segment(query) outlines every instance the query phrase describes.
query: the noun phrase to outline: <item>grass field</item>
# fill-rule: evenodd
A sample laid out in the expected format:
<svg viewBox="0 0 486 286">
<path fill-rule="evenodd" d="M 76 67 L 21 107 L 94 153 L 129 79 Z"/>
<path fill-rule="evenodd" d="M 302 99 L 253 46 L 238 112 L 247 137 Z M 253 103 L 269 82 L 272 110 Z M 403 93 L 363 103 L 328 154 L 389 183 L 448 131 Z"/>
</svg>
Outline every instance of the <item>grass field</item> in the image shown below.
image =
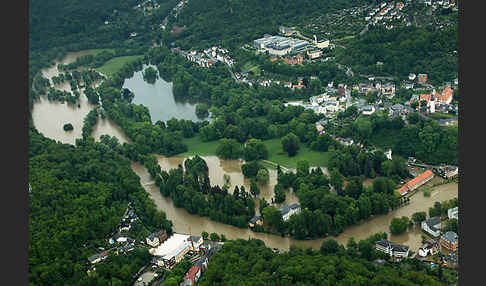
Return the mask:
<svg viewBox="0 0 486 286">
<path fill-rule="evenodd" d="M 216 155 L 216 150 L 219 144 L 218 140 L 208 142 L 204 142 L 197 136 L 196 136 L 192 138 L 187 138 L 183 139 L 183 143 L 185 143 L 188 147 L 188 152 L 182 153 L 177 155 L 177 157 L 181 157 L 198 155 L 203 156 Z"/>
<path fill-rule="evenodd" d="M 95 56 L 99 54 L 104 51 L 107 51 L 114 52 L 114 49 L 91 49 L 86 51 L 88 51 L 88 54 Z"/>
<path fill-rule="evenodd" d="M 455 117 L 455 116 L 456 115 L 447 113 L 443 113 L 435 112 L 437 113 L 433 113 L 426 115 L 430 118 L 435 119 L 447 119 Z"/>
<path fill-rule="evenodd" d="M 311 166 L 327 166 L 329 158 L 329 152 L 319 152 L 311 150 L 308 147 L 301 144 L 297 155 L 293 157 L 289 157 L 286 152 L 283 151 L 280 139 L 272 139 L 270 140 L 263 141 L 267 148 L 269 152 L 269 156 L 268 160 L 289 168 L 295 168 L 298 161 L 303 160 L 307 160 Z"/>
<path fill-rule="evenodd" d="M 269 152 L 268 160 L 288 168 L 295 168 L 298 161 L 301 160 L 307 160 L 311 166 L 327 166 L 329 158 L 329 152 L 316 152 L 301 144 L 299 151 L 295 157 L 288 157 L 287 153 L 282 150 L 280 139 L 272 139 L 263 141 Z M 196 155 L 205 156 L 216 155 L 216 150 L 219 144 L 219 140 L 207 142 L 203 142 L 197 135 L 196 137 L 183 139 L 183 142 L 189 147 L 187 152 L 176 155 L 178 157 L 192 156 Z M 275 166 L 262 162 L 268 167 L 275 168 Z"/>
<path fill-rule="evenodd" d="M 117 57 L 112 59 L 108 61 L 102 66 L 96 69 L 97 70 L 102 73 L 108 76 L 110 76 L 115 73 L 122 68 L 124 64 L 138 59 L 144 57 L 141 55 L 137 55 L 135 56 L 127 56 Z"/>
</svg>

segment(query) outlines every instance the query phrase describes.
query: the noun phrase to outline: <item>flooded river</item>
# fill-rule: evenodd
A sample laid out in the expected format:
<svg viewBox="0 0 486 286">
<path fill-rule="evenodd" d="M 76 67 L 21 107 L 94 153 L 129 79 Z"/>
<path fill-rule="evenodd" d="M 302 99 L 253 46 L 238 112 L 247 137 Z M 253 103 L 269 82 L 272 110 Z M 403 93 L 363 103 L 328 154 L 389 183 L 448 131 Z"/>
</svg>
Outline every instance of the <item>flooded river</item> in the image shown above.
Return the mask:
<svg viewBox="0 0 486 286">
<path fill-rule="evenodd" d="M 82 138 L 82 130 L 84 118 L 95 106 L 90 103 L 82 90 L 78 102 L 80 106 L 66 103 L 62 103 L 55 101 L 49 101 L 44 94 L 33 104 L 32 115 L 33 123 L 37 130 L 45 136 L 67 144 L 75 144 L 76 139 Z M 97 141 L 104 134 L 115 136 L 119 139 L 120 143 L 129 142 L 129 138 L 123 133 L 120 127 L 111 120 L 107 118 L 103 119 L 100 117 L 97 124 L 94 126 L 92 135 Z M 86 50 L 81 52 L 70 53 L 61 61 L 56 63 L 56 65 L 42 71 L 43 75 L 50 79 L 54 76 L 58 76 L 57 64 L 61 63 L 68 64 L 74 61 L 76 57 L 87 54 Z M 68 82 L 65 82 L 60 85 L 55 86 L 56 89 L 72 92 Z M 67 132 L 62 129 L 65 123 L 71 123 L 75 129 Z"/>
<path fill-rule="evenodd" d="M 143 166 L 137 163 L 132 163 L 132 168 L 141 179 L 142 184 L 156 204 L 159 210 L 163 210 L 167 214 L 167 218 L 173 222 L 175 232 L 184 233 L 189 233 L 189 225 L 193 234 L 200 234 L 204 231 L 210 233 L 215 232 L 219 234 L 224 234 L 228 239 L 245 238 L 257 238 L 262 240 L 269 247 L 288 250 L 291 244 L 303 246 L 310 246 L 315 249 L 319 249 L 324 239 L 307 240 L 303 241 L 274 235 L 258 233 L 254 232 L 249 229 L 243 229 L 210 220 L 209 218 L 191 214 L 182 208 L 175 208 L 170 198 L 162 196 L 157 186 L 153 184 L 153 180 Z M 346 244 L 350 237 L 354 237 L 356 241 L 366 238 L 372 234 L 379 232 L 387 232 L 390 240 L 396 243 L 408 245 L 410 249 L 416 252 L 421 245 L 421 233 L 420 229 L 413 229 L 401 235 L 394 236 L 389 234 L 389 226 L 392 218 L 406 216 L 411 217 L 412 214 L 419 211 L 428 211 L 428 208 L 433 206 L 435 201 L 441 201 L 451 199 L 458 196 L 458 188 L 456 183 L 438 186 L 432 193 L 430 197 L 424 197 L 421 192 L 411 197 L 411 203 L 386 215 L 381 215 L 375 216 L 357 225 L 349 227 L 341 234 L 337 237 L 332 237 L 342 244 Z M 176 167 L 183 162 L 183 158 L 167 158 L 159 157 L 159 163 L 163 169 Z M 217 163 L 214 159 L 207 160 L 205 156 L 209 168 L 223 170 L 226 163 L 222 162 Z M 211 184 L 217 184 L 217 178 L 211 178 Z M 230 170 L 227 166 L 225 170 Z"/>
<path fill-rule="evenodd" d="M 301 241 L 269 234 L 256 233 L 248 229 L 243 229 L 213 221 L 208 218 L 190 214 L 182 208 L 175 208 L 170 198 L 163 197 L 144 166 L 137 163 L 132 163 L 132 168 L 141 179 L 141 183 L 159 209 L 167 213 L 167 218 L 173 222 L 174 231 L 182 233 L 189 233 L 189 227 L 193 234 L 199 235 L 203 232 L 223 234 L 229 239 L 244 238 L 259 238 L 269 247 L 288 250 L 291 244 L 313 247 L 315 249 L 319 249 L 323 239 Z M 338 237 L 332 237 L 344 245 L 351 236 L 357 241 L 377 232 L 387 232 L 391 241 L 401 244 L 409 245 L 411 250 L 417 252 L 421 242 L 421 232 L 418 228 L 411 230 L 404 234 L 396 236 L 391 236 L 388 229 L 392 218 L 404 216 L 410 217 L 414 213 L 420 211 L 427 211 L 437 201 L 442 201 L 458 197 L 458 185 L 454 183 L 438 186 L 433 190 L 430 197 L 424 197 L 421 192 L 411 197 L 410 204 L 384 215 L 375 216 L 357 225 L 349 227 Z M 80 107 L 71 106 L 66 103 L 50 102 L 44 97 L 35 103 L 32 114 L 34 125 L 45 136 L 64 143 L 74 144 L 76 138 L 81 138 L 82 123 L 85 116 L 93 108 L 83 94 L 80 99 Z M 235 160 L 221 160 L 215 156 L 204 157 L 208 165 L 211 184 L 223 186 L 224 182 L 224 174 L 230 175 L 229 192 L 233 192 L 234 186 L 245 185 L 246 191 L 250 190 L 250 181 L 244 178 L 241 172 L 241 161 Z M 93 132 L 93 136 L 98 139 L 101 134 L 108 134 L 117 137 L 121 143 L 129 141 L 118 126 L 108 119 L 103 120 L 100 118 Z M 270 179 L 267 185 L 260 186 L 260 196 L 270 202 L 273 196 L 273 189 L 277 177 L 276 170 L 270 170 Z M 158 161 L 162 169 L 167 170 L 173 168 L 177 168 L 179 164 L 183 164 L 184 158 L 180 157 L 167 158 L 157 154 Z M 299 200 L 291 191 L 287 191 L 286 205 Z M 66 63 L 72 62 L 78 56 L 84 53 L 71 53 L 61 62 Z M 56 75 L 57 68 L 53 67 L 42 72 L 46 76 L 51 77 Z M 66 133 L 62 127 L 68 122 L 74 125 L 74 130 Z M 64 85 L 56 88 L 69 90 L 69 85 Z M 140 94 L 135 91 L 137 99 Z M 156 117 L 151 117 L 155 120 L 160 120 Z"/>
<path fill-rule="evenodd" d="M 195 121 L 201 120 L 197 117 L 195 112 L 196 104 L 176 101 L 173 94 L 172 87 L 173 86 L 172 82 L 167 82 L 159 77 L 154 84 L 146 82 L 143 78 L 143 70 L 134 73 L 133 77 L 125 80 L 123 88 L 127 88 L 132 91 L 135 95 L 132 103 L 145 105 L 149 110 L 151 117 L 153 123 L 159 121 L 166 121 L 172 118 L 183 119 Z M 144 65 L 143 69 L 145 69 L 149 65 Z"/>
</svg>

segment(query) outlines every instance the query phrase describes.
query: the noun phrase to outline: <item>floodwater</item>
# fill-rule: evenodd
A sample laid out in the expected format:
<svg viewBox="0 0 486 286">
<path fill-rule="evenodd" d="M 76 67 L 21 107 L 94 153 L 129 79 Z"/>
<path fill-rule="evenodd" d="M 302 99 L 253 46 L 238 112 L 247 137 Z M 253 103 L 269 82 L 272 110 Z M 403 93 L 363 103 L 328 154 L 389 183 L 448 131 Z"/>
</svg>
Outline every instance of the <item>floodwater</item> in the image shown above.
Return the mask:
<svg viewBox="0 0 486 286">
<path fill-rule="evenodd" d="M 223 234 L 229 239 L 244 238 L 255 238 L 263 240 L 267 247 L 289 250 L 290 245 L 310 246 L 314 249 L 319 249 L 323 241 L 330 238 L 336 239 L 341 244 L 346 244 L 350 236 L 358 241 L 378 232 L 387 232 L 390 240 L 396 243 L 407 245 L 416 253 L 421 245 L 421 231 L 417 228 L 412 229 L 403 234 L 394 236 L 389 233 L 389 226 L 392 218 L 406 216 L 410 218 L 413 213 L 420 211 L 427 211 L 437 201 L 449 200 L 458 196 L 458 185 L 454 183 L 442 185 L 435 188 L 430 197 L 424 197 L 421 192 L 411 197 L 410 204 L 384 215 L 378 215 L 368 219 L 360 224 L 349 227 L 339 236 L 310 240 L 299 240 L 268 234 L 254 232 L 247 228 L 240 228 L 210 220 L 209 218 L 191 214 L 182 208 L 176 208 L 170 199 L 163 196 L 143 165 L 136 163 L 132 163 L 132 168 L 141 179 L 141 183 L 154 201 L 158 209 L 164 211 L 173 224 L 174 231 L 180 233 L 190 233 L 199 235 L 203 232 Z M 217 170 L 231 174 L 231 165 L 236 163 L 230 163 L 229 168 L 226 162 L 217 162 L 210 158 L 207 162 L 211 174 Z M 183 158 L 165 158 L 158 156 L 159 163 L 163 169 L 176 167 L 183 162 Z M 219 179 L 210 177 L 212 184 L 216 184 Z"/>
<path fill-rule="evenodd" d="M 143 78 L 143 70 L 152 65 L 144 65 L 142 70 L 134 73 L 133 77 L 125 80 L 123 88 L 127 88 L 132 91 L 135 95 L 132 103 L 145 105 L 149 110 L 153 124 L 159 120 L 164 122 L 172 118 L 183 119 L 195 121 L 200 121 L 195 112 L 196 104 L 185 102 L 180 102 L 175 100 L 172 89 L 173 85 L 172 82 L 167 82 L 159 77 L 154 84 L 146 82 Z"/>
<path fill-rule="evenodd" d="M 212 186 L 217 185 L 221 187 L 225 184 L 224 175 L 228 175 L 230 178 L 228 185 L 229 187 L 228 192 L 232 194 L 236 185 L 241 189 L 241 186 L 245 186 L 246 192 L 249 192 L 251 183 L 250 179 L 244 177 L 241 170 L 241 165 L 245 162 L 238 160 L 229 160 L 221 159 L 216 156 L 201 156 L 206 162 L 208 166 L 210 182 Z M 277 183 L 277 171 L 273 169 L 269 169 L 269 181 L 265 184 L 258 184 L 260 191 L 258 198 L 263 198 L 270 203 L 274 195 L 274 187 Z M 157 159 L 161 169 L 167 171 L 171 169 L 176 168 L 180 165 L 184 166 L 185 157 L 170 157 L 168 158 L 161 155 L 153 154 Z M 286 199 L 283 203 L 278 205 L 289 204 L 296 202 L 298 203 L 298 199 L 294 192 L 290 191 L 286 191 Z"/>
<path fill-rule="evenodd" d="M 62 103 L 55 101 L 49 101 L 46 95 L 42 95 L 39 100 L 34 103 L 32 111 L 32 117 L 34 125 L 38 131 L 47 137 L 66 144 L 75 144 L 75 140 L 82 138 L 82 130 L 84 118 L 96 106 L 90 104 L 82 89 L 80 93 L 80 97 L 78 101 L 79 106 L 66 103 Z M 120 127 L 111 120 L 107 118 L 103 119 L 99 116 L 97 124 L 93 128 L 92 136 L 97 140 L 104 134 L 117 137 L 120 143 L 130 142 L 130 140 L 123 132 Z M 66 57 L 61 61 L 56 63 L 56 65 L 42 71 L 43 75 L 50 79 L 54 76 L 58 76 L 57 63 L 67 64 L 73 62 L 78 56 L 85 55 L 87 51 L 72 53 L 68 53 Z M 57 89 L 72 92 L 68 82 L 65 82 L 54 87 Z M 72 131 L 64 131 L 63 126 L 67 123 L 71 123 L 74 128 Z"/>
</svg>

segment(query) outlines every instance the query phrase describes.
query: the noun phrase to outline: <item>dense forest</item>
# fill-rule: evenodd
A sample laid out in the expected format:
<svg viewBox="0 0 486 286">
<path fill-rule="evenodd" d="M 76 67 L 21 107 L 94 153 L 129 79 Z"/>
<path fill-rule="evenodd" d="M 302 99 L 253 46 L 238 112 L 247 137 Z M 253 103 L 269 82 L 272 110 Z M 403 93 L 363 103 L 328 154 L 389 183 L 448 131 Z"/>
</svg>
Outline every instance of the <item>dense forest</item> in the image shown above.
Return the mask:
<svg viewBox="0 0 486 286">
<path fill-rule="evenodd" d="M 177 35 L 174 35 L 167 39 L 167 43 L 175 40 L 176 45 L 185 48 L 204 47 L 215 44 L 221 44 L 229 49 L 233 49 L 262 36 L 266 33 L 273 34 L 277 33 L 280 25 L 291 26 L 300 22 L 303 18 L 327 11 L 337 10 L 375 1 L 371 0 L 355 0 L 349 1 L 345 0 L 333 1 L 327 0 L 323 1 L 303 0 L 271 0 L 267 1 L 255 0 L 210 0 L 206 1 L 189 1 L 174 23 L 179 26 L 184 26 L 188 29 Z"/>
<path fill-rule="evenodd" d="M 291 247 L 290 251 L 282 254 L 275 253 L 260 240 L 252 239 L 247 241 L 242 239 L 226 242 L 222 249 L 212 257 L 207 271 L 202 277 L 198 284 L 203 286 L 210 285 L 319 285 L 333 286 L 364 285 L 377 285 L 381 286 L 404 285 L 410 286 L 419 285 L 452 285 L 457 282 L 457 272 L 439 267 L 432 269 L 428 266 L 416 260 L 406 260 L 399 264 L 391 264 L 377 265 L 372 261 L 383 256 L 374 249 L 374 241 L 380 239 L 380 234 L 358 242 L 351 239 L 348 243 L 346 249 L 333 240 L 324 241 L 319 251 L 315 251 L 310 248 L 305 249 Z"/>
<path fill-rule="evenodd" d="M 458 76 L 458 59 L 457 55 L 458 45 L 458 34 L 457 25 L 453 26 L 439 30 L 429 27 L 423 28 L 407 27 L 388 30 L 382 27 L 371 28 L 368 32 L 351 40 L 347 48 L 340 53 L 337 58 L 343 64 L 351 66 L 355 72 L 364 74 L 387 75 L 396 76 L 401 79 L 406 79 L 409 73 L 428 73 L 428 82 L 435 84 L 440 84 L 451 81 Z M 377 66 L 377 62 L 382 62 L 383 66 Z"/>
<path fill-rule="evenodd" d="M 133 205 L 144 226 L 151 231 L 162 228 L 172 233 L 172 223 L 166 219 L 165 213 L 156 210 L 155 205 L 140 185 L 139 178 L 131 169 L 129 160 L 120 156 L 118 152 L 105 143 L 95 143 L 92 138 L 77 141 L 75 146 L 58 143 L 44 137 L 32 128 L 29 132 L 29 180 L 32 190 L 29 197 L 29 279 L 32 285 L 80 285 L 107 284 L 117 281 L 118 285 L 129 285 L 130 277 L 151 259 L 146 250 L 130 252 L 128 258 L 118 257 L 108 260 L 97 275 L 88 277 L 86 273 L 87 267 L 87 257 L 98 252 L 97 247 L 107 245 L 106 236 L 114 232 L 129 202 Z M 123 263 L 123 267 L 116 266 Z"/>
</svg>

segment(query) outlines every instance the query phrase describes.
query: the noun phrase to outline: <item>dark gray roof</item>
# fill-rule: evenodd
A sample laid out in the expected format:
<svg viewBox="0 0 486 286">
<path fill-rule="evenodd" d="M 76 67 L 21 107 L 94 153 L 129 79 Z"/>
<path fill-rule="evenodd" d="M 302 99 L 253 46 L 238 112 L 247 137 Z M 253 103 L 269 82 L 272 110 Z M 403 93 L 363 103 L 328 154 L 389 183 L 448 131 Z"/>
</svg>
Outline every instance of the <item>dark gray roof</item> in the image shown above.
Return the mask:
<svg viewBox="0 0 486 286">
<path fill-rule="evenodd" d="M 301 206 L 297 203 L 294 203 L 288 206 L 292 209 L 300 208 L 299 207 Z"/>
<path fill-rule="evenodd" d="M 253 217 L 251 220 L 250 218 L 250 223 L 254 223 L 253 224 L 257 222 L 258 220 L 262 220 L 263 218 L 260 216 L 257 216 Z"/>
<path fill-rule="evenodd" d="M 290 210 L 289 206 L 284 206 L 279 209 L 282 215 L 283 215 L 287 214 Z"/>
<path fill-rule="evenodd" d="M 385 239 L 381 239 L 377 241 L 376 244 L 385 247 L 391 247 L 393 251 L 397 251 L 404 252 L 408 251 L 409 247 L 405 245 L 399 245 L 389 241 Z"/>
<path fill-rule="evenodd" d="M 458 236 L 455 232 L 449 231 L 447 232 L 446 233 L 442 235 L 442 238 L 447 240 L 451 242 L 452 243 L 456 243 L 458 240 Z"/>
<path fill-rule="evenodd" d="M 440 224 L 441 222 L 439 217 L 434 217 L 425 221 L 425 222 L 428 226 L 428 227 L 434 231 L 438 230 L 441 228 L 439 227 L 437 228 L 436 226 Z"/>
</svg>

